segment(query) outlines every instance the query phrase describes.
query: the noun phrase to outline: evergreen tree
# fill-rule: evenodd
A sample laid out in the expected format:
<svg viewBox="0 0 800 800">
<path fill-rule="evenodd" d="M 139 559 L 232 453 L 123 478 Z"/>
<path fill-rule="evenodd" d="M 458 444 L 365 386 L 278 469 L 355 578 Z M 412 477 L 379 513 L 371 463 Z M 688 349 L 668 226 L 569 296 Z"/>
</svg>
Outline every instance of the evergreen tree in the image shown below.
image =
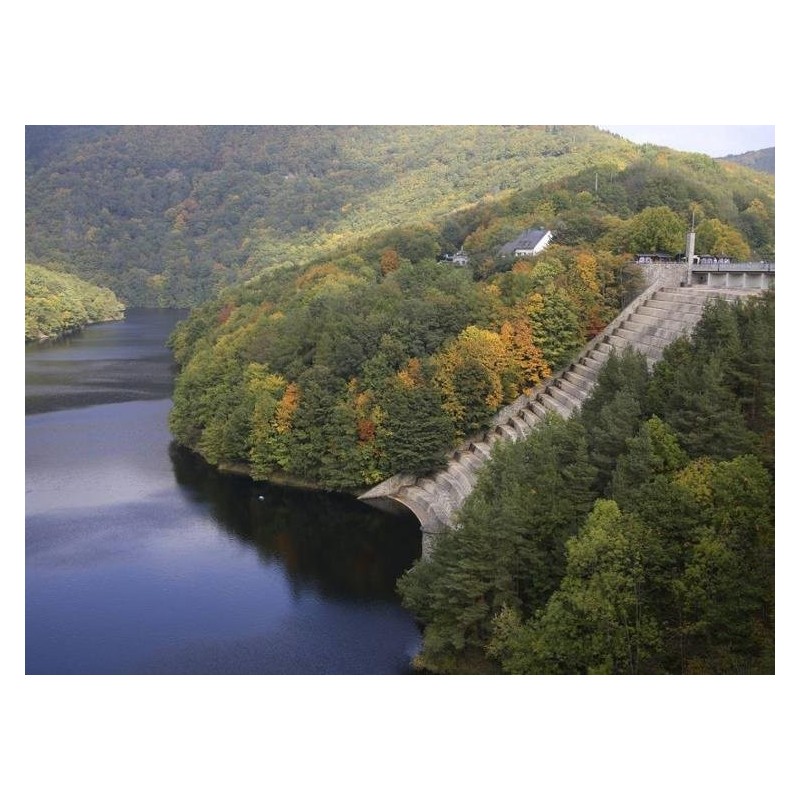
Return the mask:
<svg viewBox="0 0 800 800">
<path fill-rule="evenodd" d="M 554 415 L 517 446 L 498 446 L 462 510 L 456 530 L 439 538 L 430 559 L 415 566 L 398 584 L 405 604 L 422 619 L 427 619 L 421 661 L 427 668 L 445 672 L 463 659 L 480 662 L 492 632 L 491 620 L 504 607 L 512 607 L 527 615 L 543 605 L 563 575 L 566 540 L 577 531 L 594 498 L 590 487 L 595 474 L 589 462 L 585 435 L 578 421 L 565 421 Z"/>
</svg>

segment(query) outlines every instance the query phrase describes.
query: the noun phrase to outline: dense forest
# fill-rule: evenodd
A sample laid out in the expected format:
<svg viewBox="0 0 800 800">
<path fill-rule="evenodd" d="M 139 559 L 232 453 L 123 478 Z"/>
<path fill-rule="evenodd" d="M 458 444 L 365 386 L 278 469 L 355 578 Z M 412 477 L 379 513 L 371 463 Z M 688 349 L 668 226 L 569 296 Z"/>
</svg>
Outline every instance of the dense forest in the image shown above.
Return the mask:
<svg viewBox="0 0 800 800">
<path fill-rule="evenodd" d="M 125 308 L 110 289 L 95 286 L 74 276 L 31 264 L 25 264 L 25 342 L 57 337 L 78 330 L 89 323 L 122 319 Z"/>
<path fill-rule="evenodd" d="M 680 254 L 691 213 L 695 217 L 698 252 L 725 253 L 737 260 L 771 257 L 774 246 L 774 183 L 771 178 L 708 158 L 645 147 L 639 157 L 623 170 L 594 168 L 533 188 L 491 198 L 426 222 L 393 227 L 349 243 L 303 265 L 268 270 L 195 309 L 171 340 L 180 368 L 170 425 L 177 441 L 201 453 L 211 464 L 245 466 L 256 478 L 289 479 L 346 491 L 368 486 L 399 471 L 422 472 L 436 468 L 457 441 L 479 429 L 501 407 L 563 365 L 613 318 L 640 288 L 630 254 L 656 250 Z M 498 254 L 502 245 L 530 226 L 553 230 L 556 242 L 533 258 L 515 259 Z M 439 257 L 462 248 L 469 254 L 467 267 Z"/>
<path fill-rule="evenodd" d="M 731 304 L 721 300 L 709 306 L 692 336 L 674 342 L 650 373 L 644 358 L 632 351 L 611 356 L 580 413 L 566 421 L 554 415 L 521 443 L 500 445 L 461 512 L 457 530 L 437 536 L 433 554 L 401 578 L 400 588 L 405 602 L 426 627 L 418 667 L 436 672 L 580 673 L 774 673 L 774 295 Z"/>
<path fill-rule="evenodd" d="M 79 275 L 114 289 L 129 306 L 191 306 L 212 296 L 219 288 L 277 266 L 302 263 L 337 245 L 381 229 L 424 220 L 483 198 L 573 173 L 595 163 L 619 168 L 635 156 L 636 147 L 591 127 L 515 126 L 109 126 L 77 128 L 29 128 L 27 139 L 27 258 L 47 265 L 52 261 L 74 264 Z"/>
<path fill-rule="evenodd" d="M 482 249 L 505 232 L 480 226 L 479 211 L 446 225 L 453 211 L 501 199 L 521 206 L 545 225 L 566 235 L 569 241 L 595 239 L 603 232 L 618 250 L 623 245 L 619 223 L 648 206 L 666 206 L 686 220 L 691 203 L 706 218 L 741 231 L 748 246 L 761 257 L 770 258 L 774 178 L 707 157 L 636 144 L 590 126 L 29 126 L 26 130 L 26 259 L 46 266 L 65 265 L 83 279 L 111 288 L 128 306 L 193 306 L 212 297 L 223 287 L 282 266 L 302 266 L 381 231 L 405 226 L 434 224 L 442 233 L 440 245 L 450 252 L 463 244 L 467 233 L 477 234 L 471 245 Z M 547 190 L 526 198 L 522 193 L 546 186 Z"/>
</svg>

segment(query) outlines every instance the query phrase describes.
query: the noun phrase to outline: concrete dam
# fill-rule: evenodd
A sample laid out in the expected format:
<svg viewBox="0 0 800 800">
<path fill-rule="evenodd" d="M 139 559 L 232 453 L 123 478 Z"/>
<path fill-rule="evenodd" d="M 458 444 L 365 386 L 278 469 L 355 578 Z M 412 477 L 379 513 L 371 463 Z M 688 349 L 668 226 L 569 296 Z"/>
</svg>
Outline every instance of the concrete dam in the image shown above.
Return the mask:
<svg viewBox="0 0 800 800">
<path fill-rule="evenodd" d="M 622 351 L 629 346 L 644 354 L 650 366 L 661 358 L 664 348 L 682 335 L 689 334 L 700 319 L 706 301 L 720 297 L 732 301 L 762 291 L 765 285 L 746 286 L 712 285 L 707 280 L 698 285 L 685 286 L 665 285 L 660 280 L 639 296 L 581 351 L 571 364 L 500 410 L 492 419 L 484 432 L 467 440 L 451 453 L 446 467 L 438 472 L 423 476 L 400 474 L 391 477 L 361 495 L 360 500 L 385 507 L 398 503 L 411 510 L 420 522 L 423 535 L 423 554 L 432 544 L 430 536 L 454 525 L 456 515 L 477 482 L 478 471 L 491 457 L 493 445 L 501 441 L 518 441 L 525 438 L 551 411 L 566 418 L 579 408 L 592 391 L 602 366 L 613 350 Z"/>
</svg>

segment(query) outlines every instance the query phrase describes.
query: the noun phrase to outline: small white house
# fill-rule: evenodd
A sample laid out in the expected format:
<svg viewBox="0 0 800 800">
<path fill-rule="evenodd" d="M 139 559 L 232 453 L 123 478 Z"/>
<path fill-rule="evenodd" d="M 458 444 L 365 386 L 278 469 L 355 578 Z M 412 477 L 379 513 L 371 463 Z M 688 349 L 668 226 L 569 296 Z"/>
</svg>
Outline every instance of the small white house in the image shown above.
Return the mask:
<svg viewBox="0 0 800 800">
<path fill-rule="evenodd" d="M 532 256 L 537 254 L 544 250 L 549 244 L 553 237 L 552 231 L 543 229 L 528 229 L 523 232 L 515 239 L 503 245 L 500 251 L 500 256 L 510 256 L 519 257 Z"/>
</svg>

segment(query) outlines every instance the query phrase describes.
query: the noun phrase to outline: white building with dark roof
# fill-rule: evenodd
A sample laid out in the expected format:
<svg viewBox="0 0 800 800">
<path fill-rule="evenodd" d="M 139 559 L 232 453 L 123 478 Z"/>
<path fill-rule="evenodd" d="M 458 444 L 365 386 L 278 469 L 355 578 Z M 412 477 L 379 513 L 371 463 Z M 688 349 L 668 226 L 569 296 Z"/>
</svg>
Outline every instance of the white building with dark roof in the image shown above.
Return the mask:
<svg viewBox="0 0 800 800">
<path fill-rule="evenodd" d="M 500 256 L 512 256 L 517 257 L 532 256 L 538 254 L 548 246 L 554 236 L 551 231 L 543 229 L 527 229 L 520 234 L 517 238 L 507 243 L 500 248 Z"/>
</svg>

